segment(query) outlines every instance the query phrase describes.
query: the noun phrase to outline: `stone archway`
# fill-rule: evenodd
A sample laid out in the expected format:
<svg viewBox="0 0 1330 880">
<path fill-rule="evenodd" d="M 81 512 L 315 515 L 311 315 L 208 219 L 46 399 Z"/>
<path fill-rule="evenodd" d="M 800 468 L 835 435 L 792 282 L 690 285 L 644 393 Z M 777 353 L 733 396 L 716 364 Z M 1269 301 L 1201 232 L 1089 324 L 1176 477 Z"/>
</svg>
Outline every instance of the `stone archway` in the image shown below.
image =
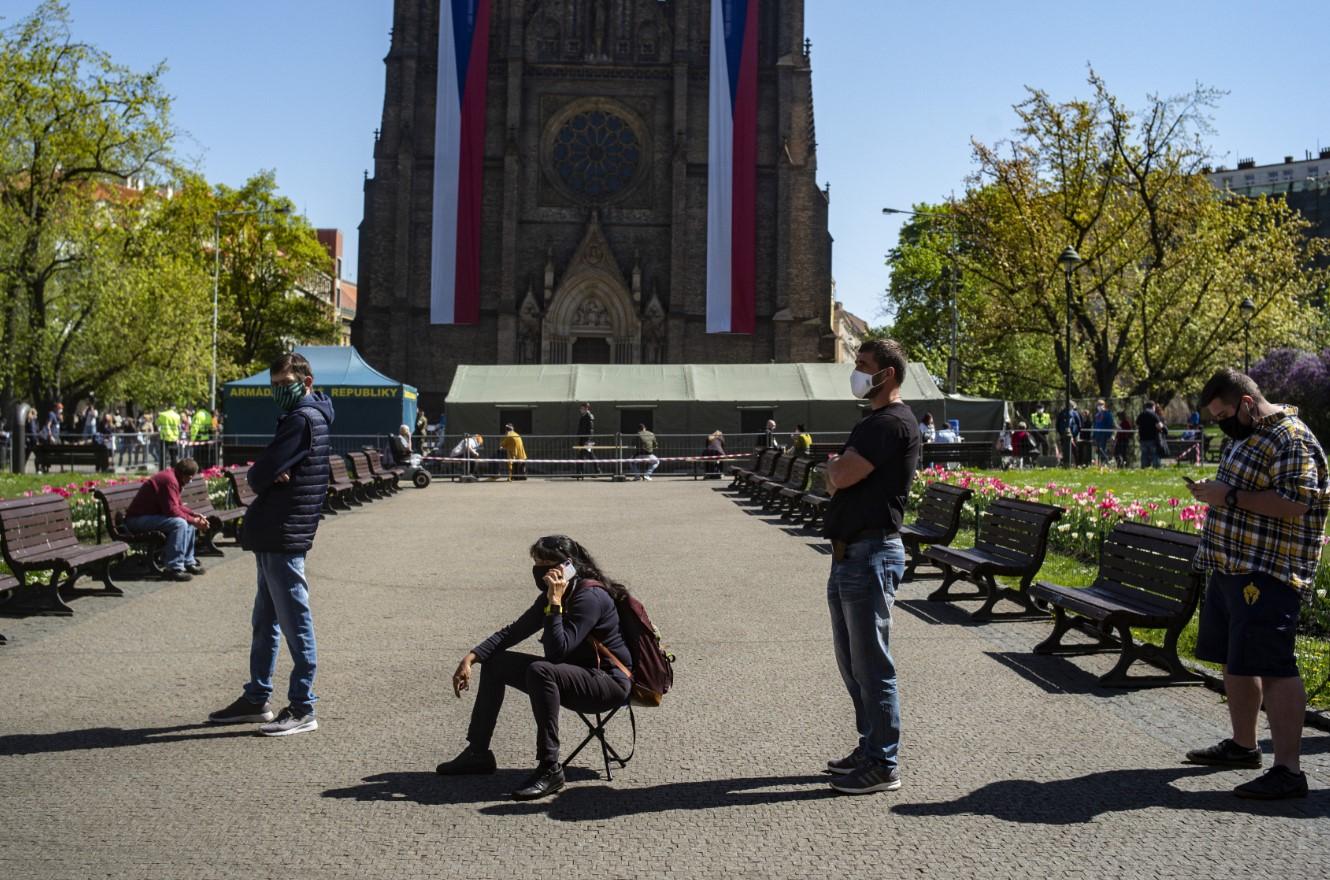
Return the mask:
<svg viewBox="0 0 1330 880">
<path fill-rule="evenodd" d="M 542 363 L 600 363 L 631 364 L 640 362 L 641 320 L 635 309 L 632 295 L 603 235 L 597 216 L 593 214 L 586 234 L 551 301 L 542 322 Z"/>
</svg>

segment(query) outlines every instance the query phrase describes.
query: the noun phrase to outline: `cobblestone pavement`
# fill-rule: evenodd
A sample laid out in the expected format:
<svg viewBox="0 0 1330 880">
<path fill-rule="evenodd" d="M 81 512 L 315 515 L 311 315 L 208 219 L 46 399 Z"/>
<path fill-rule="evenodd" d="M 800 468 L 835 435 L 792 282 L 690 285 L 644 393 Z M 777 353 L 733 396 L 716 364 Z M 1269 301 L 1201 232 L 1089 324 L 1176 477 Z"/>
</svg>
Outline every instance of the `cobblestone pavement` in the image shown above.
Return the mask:
<svg viewBox="0 0 1330 880">
<path fill-rule="evenodd" d="M 1199 688 L 1106 692 L 1093 685 L 1108 658 L 1038 659 L 1027 653 L 1047 624 L 1027 621 L 968 627 L 952 609 L 925 602 L 928 580 L 904 586 L 893 636 L 904 698 L 903 789 L 855 799 L 831 794 L 820 768 L 852 746 L 850 709 L 831 656 L 823 589 L 829 558 L 817 540 L 793 533 L 735 503 L 713 483 L 661 480 L 650 483 L 486 483 L 415 490 L 325 523 L 309 561 L 319 643 L 319 732 L 286 738 L 256 738 L 251 728 L 208 728 L 202 718 L 237 695 L 246 665 L 253 564 L 236 551 L 190 584 L 127 583 L 127 598 L 79 597 L 73 619 L 0 620 L 12 643 L 0 649 L 0 677 L 6 693 L 0 731 L 0 878 L 391 878 L 968 876 L 999 877 L 1211 876 L 1324 876 L 1330 839 L 1330 735 L 1309 730 L 1305 740 L 1314 791 L 1308 800 L 1267 805 L 1236 800 L 1228 790 L 1251 774 L 1184 767 L 1181 752 L 1225 736 L 1225 709 L 1214 694 Z M 494 742 L 502 769 L 496 776 L 448 781 L 433 775 L 434 764 L 459 750 L 472 698 L 454 699 L 447 681 L 459 656 L 528 603 L 532 588 L 525 548 L 534 537 L 557 530 L 578 537 L 642 598 L 679 657 L 676 688 L 660 709 L 639 711 L 639 755 L 609 784 L 581 757 L 568 789 L 551 801 L 517 804 L 502 796 L 531 766 L 534 736 L 525 700 L 509 699 Z M 578 723 L 565 715 L 565 743 Z"/>
</svg>

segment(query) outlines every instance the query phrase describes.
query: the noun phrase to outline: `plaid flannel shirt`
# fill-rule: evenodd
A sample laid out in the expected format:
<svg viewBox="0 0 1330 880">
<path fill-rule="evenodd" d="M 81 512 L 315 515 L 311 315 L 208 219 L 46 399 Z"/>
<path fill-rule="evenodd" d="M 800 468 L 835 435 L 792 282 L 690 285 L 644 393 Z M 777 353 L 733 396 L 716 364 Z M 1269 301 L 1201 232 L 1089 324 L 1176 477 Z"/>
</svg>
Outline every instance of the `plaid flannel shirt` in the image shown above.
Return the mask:
<svg viewBox="0 0 1330 880">
<path fill-rule="evenodd" d="M 1255 432 L 1243 441 L 1233 441 L 1224 452 L 1216 479 L 1241 491 L 1256 492 L 1273 490 L 1286 499 L 1308 505 L 1308 512 L 1303 517 L 1277 518 L 1223 505 L 1211 507 L 1206 519 L 1201 547 L 1196 562 L 1201 569 L 1226 574 L 1265 573 L 1301 590 L 1312 586 L 1322 549 L 1322 538 L 1330 505 L 1330 484 L 1326 456 L 1315 436 L 1299 418 L 1295 407 L 1284 407 L 1282 411 L 1257 420 Z"/>
</svg>

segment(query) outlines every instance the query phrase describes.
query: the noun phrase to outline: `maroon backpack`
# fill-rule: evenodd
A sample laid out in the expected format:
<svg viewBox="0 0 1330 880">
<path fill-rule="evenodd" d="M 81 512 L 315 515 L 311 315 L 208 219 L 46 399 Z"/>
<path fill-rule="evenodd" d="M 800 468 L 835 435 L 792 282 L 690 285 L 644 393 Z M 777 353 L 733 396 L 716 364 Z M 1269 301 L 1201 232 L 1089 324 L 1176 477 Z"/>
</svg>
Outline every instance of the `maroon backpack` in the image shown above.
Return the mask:
<svg viewBox="0 0 1330 880">
<path fill-rule="evenodd" d="M 654 707 L 659 705 L 673 683 L 673 663 L 676 657 L 663 649 L 658 631 L 651 621 L 643 605 L 624 590 L 624 598 L 615 602 L 622 634 L 633 661 L 631 674 L 613 653 L 597 640 L 592 641 L 598 653 L 610 661 L 628 675 L 632 683 L 632 700 L 639 705 Z M 601 582 L 586 579 L 581 585 L 608 591 Z"/>
</svg>

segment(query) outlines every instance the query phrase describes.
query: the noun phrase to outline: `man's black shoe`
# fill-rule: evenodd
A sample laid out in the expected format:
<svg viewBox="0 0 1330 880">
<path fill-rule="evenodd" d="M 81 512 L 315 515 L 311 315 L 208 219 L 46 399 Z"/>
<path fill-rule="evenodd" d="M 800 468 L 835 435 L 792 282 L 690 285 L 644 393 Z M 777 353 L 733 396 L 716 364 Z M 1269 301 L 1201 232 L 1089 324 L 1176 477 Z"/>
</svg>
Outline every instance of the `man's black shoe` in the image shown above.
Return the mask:
<svg viewBox="0 0 1330 880">
<path fill-rule="evenodd" d="M 1213 746 L 1186 752 L 1186 763 L 1213 766 L 1221 766 L 1256 769 L 1262 766 L 1262 754 L 1259 748 L 1248 749 L 1237 744 L 1231 739 L 1225 739 Z"/>
<path fill-rule="evenodd" d="M 493 774 L 496 769 L 496 760 L 491 750 L 476 750 L 468 745 L 455 759 L 439 764 L 436 768 L 436 773 L 446 776 L 463 775 L 480 775 Z"/>
<path fill-rule="evenodd" d="M 192 580 L 192 575 L 188 572 L 184 570 L 172 569 L 167 569 L 162 575 L 164 579 L 179 582 L 184 582 Z"/>
<path fill-rule="evenodd" d="M 562 765 L 557 762 L 542 762 L 536 769 L 523 787 L 512 793 L 512 797 L 517 800 L 529 800 L 541 798 L 561 790 L 565 784 L 565 776 Z"/>
<path fill-rule="evenodd" d="M 1267 772 L 1256 779 L 1238 786 L 1232 791 L 1237 797 L 1262 800 L 1273 800 L 1303 798 L 1308 796 L 1308 782 L 1305 774 L 1300 772 L 1296 773 L 1281 765 L 1275 765 Z"/>
<path fill-rule="evenodd" d="M 201 575 L 205 573 L 206 569 L 200 564 L 196 563 L 186 565 L 185 570 L 193 575 Z"/>
</svg>

